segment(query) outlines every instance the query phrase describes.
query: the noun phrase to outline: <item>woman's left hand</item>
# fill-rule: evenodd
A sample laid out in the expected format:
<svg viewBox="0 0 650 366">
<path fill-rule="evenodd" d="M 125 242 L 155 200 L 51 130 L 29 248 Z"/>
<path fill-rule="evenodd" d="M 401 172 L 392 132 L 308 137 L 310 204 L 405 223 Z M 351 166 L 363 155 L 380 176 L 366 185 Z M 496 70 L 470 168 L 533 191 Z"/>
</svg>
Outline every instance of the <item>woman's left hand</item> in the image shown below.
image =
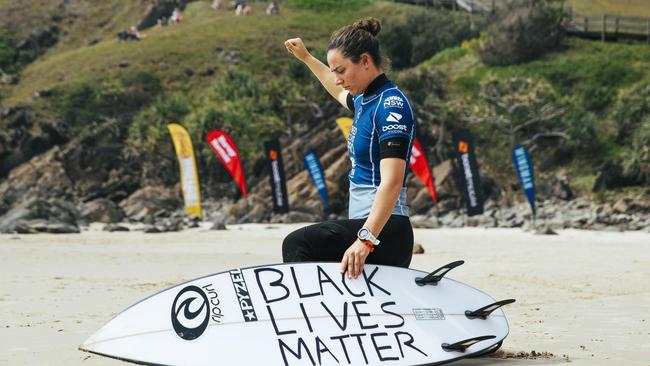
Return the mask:
<svg viewBox="0 0 650 366">
<path fill-rule="evenodd" d="M 356 239 L 354 243 L 348 248 L 344 254 L 340 267 L 340 272 L 343 273 L 347 271 L 348 278 L 357 278 L 363 271 L 364 264 L 366 259 L 370 253 L 369 249 L 367 248 L 365 244 L 358 239 Z"/>
</svg>

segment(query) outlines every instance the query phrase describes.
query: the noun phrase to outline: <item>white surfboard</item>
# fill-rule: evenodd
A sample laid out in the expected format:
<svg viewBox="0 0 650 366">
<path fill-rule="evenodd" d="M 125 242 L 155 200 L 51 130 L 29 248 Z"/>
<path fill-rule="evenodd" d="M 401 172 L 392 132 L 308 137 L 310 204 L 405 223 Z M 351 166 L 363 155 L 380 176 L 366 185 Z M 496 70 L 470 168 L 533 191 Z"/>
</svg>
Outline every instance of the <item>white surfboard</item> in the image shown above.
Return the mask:
<svg viewBox="0 0 650 366">
<path fill-rule="evenodd" d="M 479 290 L 442 276 L 452 268 L 463 263 L 459 261 L 443 267 L 431 274 L 415 270 L 379 265 L 366 265 L 363 275 L 354 280 L 339 274 L 339 263 L 299 263 L 262 266 L 233 270 L 204 277 L 170 288 L 137 303 L 117 315 L 81 345 L 79 349 L 97 354 L 147 365 L 252 365 L 426 365 L 444 363 L 480 354 L 497 348 L 508 334 L 509 328 L 500 303 Z M 492 303 L 487 309 L 471 313 Z"/>
</svg>

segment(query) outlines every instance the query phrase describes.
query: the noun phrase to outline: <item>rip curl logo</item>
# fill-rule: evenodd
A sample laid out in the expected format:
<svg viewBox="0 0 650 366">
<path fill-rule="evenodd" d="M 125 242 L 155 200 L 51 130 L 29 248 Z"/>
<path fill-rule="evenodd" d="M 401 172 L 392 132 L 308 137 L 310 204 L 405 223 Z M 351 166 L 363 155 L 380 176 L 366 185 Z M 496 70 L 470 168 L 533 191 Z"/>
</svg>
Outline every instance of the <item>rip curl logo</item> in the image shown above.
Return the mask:
<svg viewBox="0 0 650 366">
<path fill-rule="evenodd" d="M 404 102 L 402 98 L 398 96 L 390 96 L 384 100 L 383 105 L 384 108 L 395 107 L 402 109 L 404 105 Z"/>
<path fill-rule="evenodd" d="M 171 310 L 171 319 L 173 327 L 177 335 L 183 339 L 188 340 L 193 340 L 201 336 L 207 327 L 210 317 L 210 312 L 208 299 L 205 293 L 199 287 L 191 285 L 184 288 L 180 291 L 174 300 Z"/>
</svg>

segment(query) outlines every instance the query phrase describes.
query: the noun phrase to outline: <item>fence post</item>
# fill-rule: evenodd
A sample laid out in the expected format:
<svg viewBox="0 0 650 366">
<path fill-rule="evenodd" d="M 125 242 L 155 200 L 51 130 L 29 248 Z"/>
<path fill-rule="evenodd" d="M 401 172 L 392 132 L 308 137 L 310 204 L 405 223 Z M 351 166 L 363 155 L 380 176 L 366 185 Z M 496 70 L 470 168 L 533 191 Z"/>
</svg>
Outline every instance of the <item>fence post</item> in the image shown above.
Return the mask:
<svg viewBox="0 0 650 366">
<path fill-rule="evenodd" d="M 650 44 L 650 20 L 648 20 L 647 23 L 647 43 Z"/>
<path fill-rule="evenodd" d="M 619 22 L 620 20 L 617 16 L 615 19 L 615 35 L 618 40 L 619 26 Z"/>
<path fill-rule="evenodd" d="M 605 42 L 607 29 L 607 15 L 602 15 L 602 22 L 601 41 L 604 42 Z"/>
<path fill-rule="evenodd" d="M 584 32 L 587 33 L 588 33 L 589 25 L 589 19 L 588 17 L 584 17 Z"/>
</svg>

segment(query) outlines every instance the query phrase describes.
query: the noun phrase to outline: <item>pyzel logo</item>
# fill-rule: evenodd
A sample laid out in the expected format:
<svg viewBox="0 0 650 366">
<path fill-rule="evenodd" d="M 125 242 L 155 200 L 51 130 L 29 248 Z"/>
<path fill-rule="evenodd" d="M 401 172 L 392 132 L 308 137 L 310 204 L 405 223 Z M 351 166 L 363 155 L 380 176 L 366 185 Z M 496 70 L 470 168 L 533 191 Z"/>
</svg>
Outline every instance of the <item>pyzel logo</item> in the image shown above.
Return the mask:
<svg viewBox="0 0 650 366">
<path fill-rule="evenodd" d="M 204 292 L 199 287 L 190 285 L 180 291 L 174 300 L 171 311 L 171 319 L 173 327 L 178 336 L 186 340 L 192 340 L 201 336 L 207 327 L 209 321 L 210 313 L 208 299 Z"/>
<path fill-rule="evenodd" d="M 394 112 L 389 112 L 389 116 L 387 117 L 386 121 L 391 122 L 399 122 L 402 118 L 403 117 L 401 114 Z"/>
<path fill-rule="evenodd" d="M 398 96 L 390 96 L 384 100 L 383 107 L 385 108 L 392 107 L 403 108 L 404 102 L 402 98 Z"/>
<path fill-rule="evenodd" d="M 230 271 L 231 280 L 233 284 L 235 292 L 237 296 L 244 320 L 247 322 L 256 321 L 258 320 L 256 314 L 243 274 L 240 269 L 236 269 Z"/>
</svg>

